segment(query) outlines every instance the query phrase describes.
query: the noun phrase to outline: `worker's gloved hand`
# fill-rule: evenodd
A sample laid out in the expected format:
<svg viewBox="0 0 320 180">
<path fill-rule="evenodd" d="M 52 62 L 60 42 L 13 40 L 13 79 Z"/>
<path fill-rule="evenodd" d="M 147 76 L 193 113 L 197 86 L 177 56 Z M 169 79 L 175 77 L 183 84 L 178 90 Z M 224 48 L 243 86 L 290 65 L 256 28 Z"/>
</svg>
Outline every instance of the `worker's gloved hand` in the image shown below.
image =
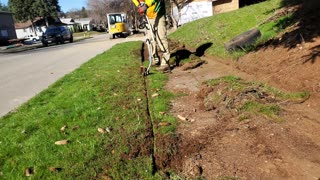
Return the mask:
<svg viewBox="0 0 320 180">
<path fill-rule="evenodd" d="M 142 15 L 144 15 L 146 12 L 148 8 L 148 7 L 144 2 L 140 2 L 140 3 L 138 7 L 138 12 Z"/>
</svg>

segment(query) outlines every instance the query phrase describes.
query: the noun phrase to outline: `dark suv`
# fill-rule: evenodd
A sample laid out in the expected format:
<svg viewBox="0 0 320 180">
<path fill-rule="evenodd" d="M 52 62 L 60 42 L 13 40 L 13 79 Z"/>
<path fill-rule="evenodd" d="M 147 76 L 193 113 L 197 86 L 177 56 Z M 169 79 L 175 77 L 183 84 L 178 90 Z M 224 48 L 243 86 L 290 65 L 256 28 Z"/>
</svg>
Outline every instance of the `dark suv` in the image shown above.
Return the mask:
<svg viewBox="0 0 320 180">
<path fill-rule="evenodd" d="M 44 46 L 48 46 L 48 44 L 53 43 L 59 44 L 59 43 L 63 44 L 66 40 L 70 42 L 71 44 L 73 41 L 73 35 L 72 33 L 67 27 L 63 26 L 50 26 L 52 27 L 48 27 L 43 35 L 41 40 Z"/>
</svg>

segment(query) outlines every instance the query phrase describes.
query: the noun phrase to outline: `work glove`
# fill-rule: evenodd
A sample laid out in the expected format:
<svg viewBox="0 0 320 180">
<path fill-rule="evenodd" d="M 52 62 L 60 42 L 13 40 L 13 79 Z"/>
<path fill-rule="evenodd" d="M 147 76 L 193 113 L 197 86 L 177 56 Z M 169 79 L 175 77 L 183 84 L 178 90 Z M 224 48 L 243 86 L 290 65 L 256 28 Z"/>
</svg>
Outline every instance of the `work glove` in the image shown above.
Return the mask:
<svg viewBox="0 0 320 180">
<path fill-rule="evenodd" d="M 148 7 L 144 2 L 140 2 L 139 6 L 138 7 L 138 11 L 140 15 L 144 15 L 146 12 L 148 8 Z"/>
</svg>

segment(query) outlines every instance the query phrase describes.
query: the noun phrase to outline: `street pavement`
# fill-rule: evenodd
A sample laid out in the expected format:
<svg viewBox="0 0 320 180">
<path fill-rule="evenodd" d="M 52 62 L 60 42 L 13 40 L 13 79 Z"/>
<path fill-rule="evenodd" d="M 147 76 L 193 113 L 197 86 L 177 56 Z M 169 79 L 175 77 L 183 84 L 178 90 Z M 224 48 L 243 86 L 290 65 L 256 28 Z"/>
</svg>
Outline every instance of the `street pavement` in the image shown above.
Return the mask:
<svg viewBox="0 0 320 180">
<path fill-rule="evenodd" d="M 110 40 L 108 34 L 98 35 L 90 39 L 72 43 L 68 43 L 61 45 L 54 45 L 44 48 L 35 49 L 16 53 L 0 53 L 0 117 L 15 109 L 30 99 L 56 81 L 65 75 L 73 71 L 81 65 L 97 55 L 107 50 L 116 44 L 129 41 L 144 40 L 144 36 L 131 36 L 127 38 L 122 38 Z"/>
</svg>

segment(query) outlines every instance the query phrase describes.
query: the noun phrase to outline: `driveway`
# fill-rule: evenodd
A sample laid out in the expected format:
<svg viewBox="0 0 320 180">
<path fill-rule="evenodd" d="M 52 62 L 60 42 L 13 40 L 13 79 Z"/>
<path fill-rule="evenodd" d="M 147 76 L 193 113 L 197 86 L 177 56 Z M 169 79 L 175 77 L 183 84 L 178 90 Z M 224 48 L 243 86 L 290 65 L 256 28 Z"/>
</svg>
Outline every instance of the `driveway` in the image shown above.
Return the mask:
<svg viewBox="0 0 320 180">
<path fill-rule="evenodd" d="M 68 43 L 61 45 L 53 46 L 11 54 L 0 54 L 0 116 L 2 116 L 13 110 L 34 96 L 65 75 L 71 72 L 87 61 L 99 54 L 102 53 L 110 48 L 115 44 L 129 41 L 141 40 L 145 37 L 133 37 L 109 40 L 108 38 L 108 34 L 96 36 L 93 38 L 75 43 Z"/>
</svg>

